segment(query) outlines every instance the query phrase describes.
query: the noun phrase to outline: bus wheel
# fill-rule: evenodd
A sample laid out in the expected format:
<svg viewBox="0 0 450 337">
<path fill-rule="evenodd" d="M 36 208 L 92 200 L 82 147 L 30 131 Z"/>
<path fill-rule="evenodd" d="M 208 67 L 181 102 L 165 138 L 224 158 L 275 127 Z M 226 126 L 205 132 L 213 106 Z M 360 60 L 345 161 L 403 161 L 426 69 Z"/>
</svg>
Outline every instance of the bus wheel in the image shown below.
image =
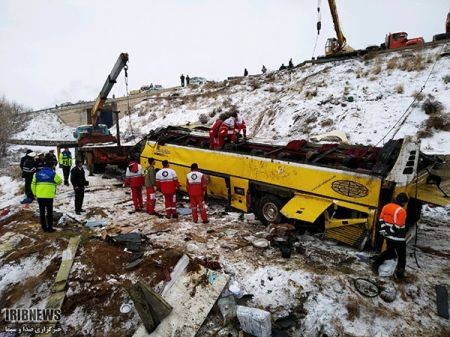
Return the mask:
<svg viewBox="0 0 450 337">
<path fill-rule="evenodd" d="M 282 218 L 280 211 L 282 207 L 282 203 L 280 199 L 275 196 L 271 195 L 266 195 L 259 200 L 257 208 L 258 217 L 262 222 L 262 223 L 267 225 L 271 223 L 280 223 Z"/>
</svg>

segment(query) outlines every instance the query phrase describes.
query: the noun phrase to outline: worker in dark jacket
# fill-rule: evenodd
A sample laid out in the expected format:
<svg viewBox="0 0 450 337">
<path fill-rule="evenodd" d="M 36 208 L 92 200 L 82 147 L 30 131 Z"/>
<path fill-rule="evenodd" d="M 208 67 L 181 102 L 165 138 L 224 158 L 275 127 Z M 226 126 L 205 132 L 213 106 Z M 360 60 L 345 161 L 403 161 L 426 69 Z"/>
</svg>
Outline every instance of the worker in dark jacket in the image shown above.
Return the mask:
<svg viewBox="0 0 450 337">
<path fill-rule="evenodd" d="M 45 156 L 45 161 L 49 164 L 51 168 L 55 169 L 58 163 L 58 161 L 53 149 L 51 149 Z"/>
<path fill-rule="evenodd" d="M 20 167 L 22 171 L 22 176 L 25 180 L 25 190 L 26 198 L 21 201 L 22 205 L 23 204 L 33 203 L 34 197 L 31 187 L 33 176 L 36 170 L 36 165 L 34 157 L 35 157 L 35 153 L 28 149 L 25 156 L 21 158 Z"/>
<path fill-rule="evenodd" d="M 85 172 L 83 166 L 83 160 L 76 160 L 76 165 L 72 169 L 70 173 L 70 180 L 75 192 L 75 213 L 79 216 L 82 212 L 86 212 L 82 208 L 84 198 L 85 186 L 88 186 L 89 184 L 85 177 Z"/>
<path fill-rule="evenodd" d="M 62 184 L 62 179 L 51 167 L 52 163 L 44 162 L 44 167 L 34 174 L 31 186 L 32 191 L 38 202 L 39 206 L 41 226 L 44 232 L 54 232 L 53 225 L 53 200 L 56 195 L 56 186 Z"/>
<path fill-rule="evenodd" d="M 184 87 L 185 85 L 185 76 L 182 74 L 181 73 L 180 79 L 181 83 L 181 87 Z"/>
<path fill-rule="evenodd" d="M 70 171 L 72 164 L 72 155 L 67 146 L 63 149 L 65 150 L 60 153 L 59 158 L 59 164 L 63 171 L 64 181 L 64 185 L 69 186 L 69 179 Z"/>
<path fill-rule="evenodd" d="M 380 230 L 380 234 L 385 237 L 387 249 L 376 257 L 372 266 L 374 271 L 378 272 L 378 268 L 385 260 L 397 257 L 397 265 L 395 274 L 399 279 L 404 277 L 406 262 L 406 221 L 407 213 L 404 207 L 405 207 L 408 202 L 408 195 L 405 193 L 399 193 L 393 202 L 387 204 L 383 207 L 379 217 Z"/>
<path fill-rule="evenodd" d="M 190 82 L 190 78 L 189 75 L 186 75 L 186 86 L 189 86 Z"/>
<path fill-rule="evenodd" d="M 146 209 L 147 213 L 151 215 L 155 215 L 156 194 L 156 174 L 154 166 L 155 164 L 155 158 L 149 158 L 148 161 L 149 165 L 145 172 L 145 176 L 146 198 L 147 196 L 146 203 Z"/>
</svg>

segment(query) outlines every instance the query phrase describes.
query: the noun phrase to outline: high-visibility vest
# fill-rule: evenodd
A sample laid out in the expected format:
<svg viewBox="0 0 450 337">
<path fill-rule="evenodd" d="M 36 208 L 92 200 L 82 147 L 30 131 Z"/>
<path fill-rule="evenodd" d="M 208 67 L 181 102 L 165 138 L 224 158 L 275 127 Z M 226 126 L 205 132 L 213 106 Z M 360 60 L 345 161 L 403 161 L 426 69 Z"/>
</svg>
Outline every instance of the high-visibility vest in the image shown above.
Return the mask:
<svg viewBox="0 0 450 337">
<path fill-rule="evenodd" d="M 34 195 L 38 198 L 44 198 L 53 199 L 56 194 L 56 186 L 62 184 L 62 178 L 57 174 L 52 169 L 48 167 L 44 167 L 36 173 L 34 175 L 32 181 L 31 188 Z"/>
<path fill-rule="evenodd" d="M 387 232 L 386 238 L 397 241 L 405 241 L 406 235 L 406 226 L 405 228 L 407 214 L 405 209 L 399 205 L 395 203 L 389 203 L 384 206 L 380 214 L 379 218 L 381 225 L 381 229 Z"/>
</svg>

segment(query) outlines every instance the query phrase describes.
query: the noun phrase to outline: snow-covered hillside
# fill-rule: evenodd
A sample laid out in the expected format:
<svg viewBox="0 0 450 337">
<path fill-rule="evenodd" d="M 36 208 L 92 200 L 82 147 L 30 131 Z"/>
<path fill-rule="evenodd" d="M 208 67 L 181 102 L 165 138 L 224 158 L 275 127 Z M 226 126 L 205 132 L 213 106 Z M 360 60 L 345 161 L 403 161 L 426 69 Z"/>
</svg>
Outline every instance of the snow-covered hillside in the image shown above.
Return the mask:
<svg viewBox="0 0 450 337">
<path fill-rule="evenodd" d="M 450 56 L 440 56 L 448 46 L 442 45 L 433 49 L 413 50 L 378 55 L 372 58 L 368 57 L 315 65 L 307 64 L 298 68 L 224 82 L 208 83 L 204 85 L 181 88 L 151 97 L 135 106 L 131 118 L 133 132 L 144 134 L 158 126 L 198 123 L 200 118 L 206 125 L 210 125 L 218 118 L 218 111 L 228 111 L 235 107 L 246 120 L 249 136 L 270 139 L 280 143 L 295 138 L 308 138 L 312 135 L 340 129 L 348 134 L 349 142 L 374 145 L 392 136 L 396 129 L 389 131 L 405 114 L 406 120 L 394 137 L 400 138 L 406 135 L 416 135 L 420 129 L 423 137 L 429 117 L 423 110 L 422 105 L 427 99 L 433 102 L 437 101 L 442 103 L 437 125 L 446 130 L 426 130 L 431 137 L 423 138 L 422 150 L 433 153 L 448 153 L 450 148 L 450 121 L 447 113 L 450 106 Z M 124 117 L 120 125 L 129 125 L 129 117 Z"/>
</svg>

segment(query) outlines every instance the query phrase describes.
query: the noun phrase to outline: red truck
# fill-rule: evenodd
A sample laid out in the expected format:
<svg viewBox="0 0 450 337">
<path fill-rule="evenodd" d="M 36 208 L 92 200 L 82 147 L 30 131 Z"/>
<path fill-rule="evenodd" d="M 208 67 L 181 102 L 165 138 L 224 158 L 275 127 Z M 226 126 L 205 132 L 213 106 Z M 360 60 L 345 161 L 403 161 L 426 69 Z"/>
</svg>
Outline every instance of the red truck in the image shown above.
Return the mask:
<svg viewBox="0 0 450 337">
<path fill-rule="evenodd" d="M 405 32 L 399 32 L 397 33 L 391 33 L 387 35 L 386 34 L 385 43 L 381 44 L 381 48 L 390 49 L 394 49 L 399 48 L 416 45 L 423 45 L 424 41 L 423 37 L 418 37 L 410 39 L 408 39 L 408 34 Z"/>
</svg>

